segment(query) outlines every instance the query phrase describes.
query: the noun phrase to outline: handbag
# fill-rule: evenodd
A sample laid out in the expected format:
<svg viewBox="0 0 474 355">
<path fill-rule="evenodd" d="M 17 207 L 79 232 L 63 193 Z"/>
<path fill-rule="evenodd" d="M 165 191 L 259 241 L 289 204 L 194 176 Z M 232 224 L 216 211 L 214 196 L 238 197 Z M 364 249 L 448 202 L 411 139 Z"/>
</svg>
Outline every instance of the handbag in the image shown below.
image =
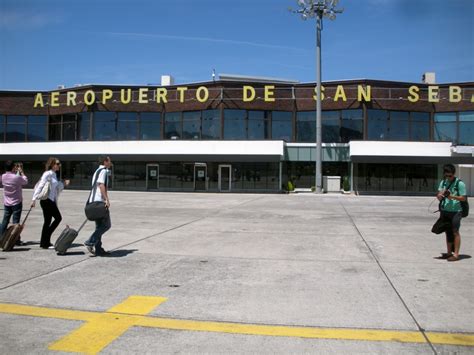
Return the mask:
<svg viewBox="0 0 474 355">
<path fill-rule="evenodd" d="M 48 199 L 51 188 L 51 179 L 47 180 L 40 192 L 37 196 L 36 199 L 39 200 L 44 200 Z M 40 182 L 40 181 L 35 185 L 35 189 L 36 189 Z"/>
<path fill-rule="evenodd" d="M 93 221 L 99 220 L 105 218 L 108 214 L 108 209 L 104 201 L 94 201 L 96 193 L 97 188 L 97 181 L 102 169 L 101 169 L 96 173 L 96 177 L 91 191 L 89 197 L 85 206 L 85 214 L 88 220 Z M 89 202 L 92 196 L 92 202 Z"/>
<path fill-rule="evenodd" d="M 437 221 L 434 224 L 431 230 L 432 233 L 436 234 L 440 234 L 447 231 L 452 228 L 451 222 L 448 220 L 442 217 L 439 217 Z"/>
</svg>

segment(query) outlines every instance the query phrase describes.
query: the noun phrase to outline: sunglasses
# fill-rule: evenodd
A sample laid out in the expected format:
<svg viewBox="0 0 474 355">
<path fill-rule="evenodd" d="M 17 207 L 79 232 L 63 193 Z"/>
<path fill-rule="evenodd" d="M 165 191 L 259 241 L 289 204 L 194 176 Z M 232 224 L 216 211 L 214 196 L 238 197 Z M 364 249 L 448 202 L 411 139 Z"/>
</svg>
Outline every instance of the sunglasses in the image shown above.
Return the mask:
<svg viewBox="0 0 474 355">
<path fill-rule="evenodd" d="M 60 162 L 56 162 L 55 165 L 61 166 L 61 163 Z"/>
<path fill-rule="evenodd" d="M 447 178 L 451 178 L 455 175 L 451 174 L 445 174 L 444 177 Z"/>
</svg>

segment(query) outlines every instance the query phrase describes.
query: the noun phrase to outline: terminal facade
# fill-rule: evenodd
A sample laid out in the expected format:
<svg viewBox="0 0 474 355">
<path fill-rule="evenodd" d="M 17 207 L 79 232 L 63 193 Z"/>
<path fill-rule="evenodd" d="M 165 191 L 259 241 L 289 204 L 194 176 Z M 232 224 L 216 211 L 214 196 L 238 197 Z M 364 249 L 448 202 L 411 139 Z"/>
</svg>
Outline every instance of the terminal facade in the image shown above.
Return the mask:
<svg viewBox="0 0 474 355">
<path fill-rule="evenodd" d="M 124 190 L 235 192 L 281 192 L 287 190 L 289 180 L 296 189 L 309 189 L 315 185 L 315 139 L 316 135 L 315 84 L 265 80 L 247 80 L 221 76 L 220 80 L 182 85 L 152 86 L 89 85 L 48 91 L 0 91 L 0 160 L 22 161 L 32 187 L 43 171 L 43 164 L 50 155 L 62 160 L 61 176 L 71 179 L 71 188 L 89 189 L 98 154 L 109 154 L 114 162 L 110 182 L 113 189 Z M 455 163 L 470 193 L 474 190 L 474 83 L 426 84 L 361 79 L 323 82 L 322 110 L 323 176 L 341 176 L 341 189 L 370 194 L 432 194 L 442 176 L 442 164 Z"/>
</svg>

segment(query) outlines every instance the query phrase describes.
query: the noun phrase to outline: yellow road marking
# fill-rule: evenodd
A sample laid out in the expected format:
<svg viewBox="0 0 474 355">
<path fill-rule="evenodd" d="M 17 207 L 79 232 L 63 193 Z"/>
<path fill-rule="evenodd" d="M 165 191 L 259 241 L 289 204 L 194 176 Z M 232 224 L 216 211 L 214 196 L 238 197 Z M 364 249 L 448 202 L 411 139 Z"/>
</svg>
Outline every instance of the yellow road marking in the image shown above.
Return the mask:
<svg viewBox="0 0 474 355">
<path fill-rule="evenodd" d="M 182 320 L 147 316 L 154 308 L 165 302 L 167 298 L 159 297 L 131 296 L 122 303 L 117 305 L 102 313 L 10 304 L 0 304 L 0 313 L 85 321 L 86 323 L 74 331 L 49 346 L 50 350 L 90 353 L 97 353 L 130 328 L 136 326 L 178 330 L 210 332 L 252 335 L 344 340 L 387 341 L 409 343 L 426 343 L 425 339 L 421 332 L 415 331 L 401 331 L 358 329 L 348 329 L 282 326 L 273 326 L 219 322 Z M 439 344 L 474 346 L 474 334 L 425 332 L 425 334 L 432 343 Z"/>
<path fill-rule="evenodd" d="M 427 336 L 431 343 L 440 344 L 451 345 L 474 346 L 474 334 L 467 334 L 445 333 L 441 333 L 425 332 L 426 336 Z"/>
<path fill-rule="evenodd" d="M 158 297 L 132 296 L 122 303 L 115 306 L 110 309 L 105 313 L 88 322 L 58 341 L 50 345 L 48 349 L 52 350 L 87 353 L 98 353 L 109 344 L 124 333 L 131 327 L 135 325 L 136 321 L 133 317 L 127 316 L 127 314 L 138 315 L 144 315 L 149 313 L 156 307 L 166 300 L 166 298 Z"/>
</svg>

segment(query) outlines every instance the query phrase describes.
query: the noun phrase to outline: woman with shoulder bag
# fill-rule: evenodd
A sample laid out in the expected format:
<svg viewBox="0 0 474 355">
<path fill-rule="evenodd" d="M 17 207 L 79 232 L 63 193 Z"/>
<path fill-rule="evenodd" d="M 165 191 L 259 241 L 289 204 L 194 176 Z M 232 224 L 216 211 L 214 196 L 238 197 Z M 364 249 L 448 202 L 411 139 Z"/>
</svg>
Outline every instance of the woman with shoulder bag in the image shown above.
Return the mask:
<svg viewBox="0 0 474 355">
<path fill-rule="evenodd" d="M 58 180 L 57 175 L 61 165 L 60 161 L 56 157 L 51 157 L 46 161 L 45 170 L 40 180 L 36 186 L 33 194 L 31 207 L 35 207 L 37 199 L 40 199 L 40 204 L 43 211 L 44 221 L 41 237 L 40 247 L 44 249 L 53 248 L 51 241 L 51 236 L 61 221 L 62 217 L 57 206 L 57 202 L 59 194 L 64 188 L 64 187 L 69 185 L 70 180 L 64 180 L 64 183 Z"/>
</svg>

